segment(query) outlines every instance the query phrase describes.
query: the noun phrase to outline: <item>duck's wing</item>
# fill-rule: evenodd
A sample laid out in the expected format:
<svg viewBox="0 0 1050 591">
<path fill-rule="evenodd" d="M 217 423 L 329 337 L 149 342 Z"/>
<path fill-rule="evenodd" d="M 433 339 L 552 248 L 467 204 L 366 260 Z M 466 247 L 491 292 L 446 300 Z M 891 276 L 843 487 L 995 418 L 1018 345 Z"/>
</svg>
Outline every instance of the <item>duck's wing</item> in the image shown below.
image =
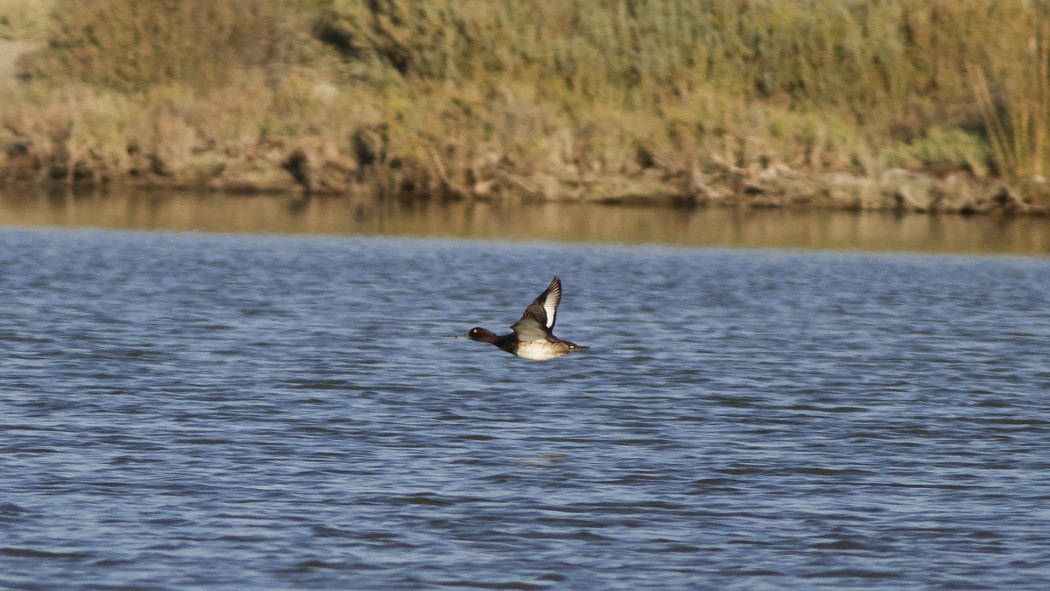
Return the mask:
<svg viewBox="0 0 1050 591">
<path fill-rule="evenodd" d="M 521 318 L 515 323 L 511 327 L 517 335 L 519 340 L 526 341 L 545 339 L 551 333 L 556 321 L 556 314 L 561 298 L 561 280 L 556 276 L 552 280 L 548 287 L 526 308 Z"/>
</svg>

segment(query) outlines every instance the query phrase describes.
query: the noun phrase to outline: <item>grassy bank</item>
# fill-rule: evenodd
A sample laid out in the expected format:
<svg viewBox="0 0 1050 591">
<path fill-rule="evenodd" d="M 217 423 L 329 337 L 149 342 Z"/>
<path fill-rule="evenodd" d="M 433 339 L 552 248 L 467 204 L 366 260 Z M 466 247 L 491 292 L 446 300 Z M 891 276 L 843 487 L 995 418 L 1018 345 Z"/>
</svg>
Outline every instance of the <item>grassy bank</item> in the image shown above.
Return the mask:
<svg viewBox="0 0 1050 591">
<path fill-rule="evenodd" d="M 207 187 L 230 190 L 301 190 L 493 198 L 522 196 L 549 199 L 669 199 L 772 206 L 796 203 L 931 210 L 1045 210 L 1050 159 L 1050 0 L 905 0 L 784 3 L 777 0 L 692 1 L 384 0 L 151 0 L 0 0 L 0 55 L 16 56 L 0 62 L 0 178 L 13 180 Z"/>
</svg>

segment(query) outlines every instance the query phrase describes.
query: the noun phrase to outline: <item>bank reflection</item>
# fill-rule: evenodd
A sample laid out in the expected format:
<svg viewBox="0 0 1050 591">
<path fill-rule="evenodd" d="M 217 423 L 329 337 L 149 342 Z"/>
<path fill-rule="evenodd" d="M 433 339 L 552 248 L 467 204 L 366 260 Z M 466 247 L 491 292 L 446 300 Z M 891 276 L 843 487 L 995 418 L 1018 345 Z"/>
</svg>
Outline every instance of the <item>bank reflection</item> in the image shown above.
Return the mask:
<svg viewBox="0 0 1050 591">
<path fill-rule="evenodd" d="M 882 212 L 800 211 L 612 205 L 606 204 L 412 200 L 274 195 L 233 196 L 207 193 L 46 194 L 0 191 L 0 225 L 9 226 L 96 227 L 118 229 L 253 233 L 257 232 L 432 237 L 498 240 L 528 240 L 697 246 L 978 253 L 1050 254 L 1050 219 L 1035 217 L 1012 218 L 946 215 L 898 215 Z"/>
</svg>

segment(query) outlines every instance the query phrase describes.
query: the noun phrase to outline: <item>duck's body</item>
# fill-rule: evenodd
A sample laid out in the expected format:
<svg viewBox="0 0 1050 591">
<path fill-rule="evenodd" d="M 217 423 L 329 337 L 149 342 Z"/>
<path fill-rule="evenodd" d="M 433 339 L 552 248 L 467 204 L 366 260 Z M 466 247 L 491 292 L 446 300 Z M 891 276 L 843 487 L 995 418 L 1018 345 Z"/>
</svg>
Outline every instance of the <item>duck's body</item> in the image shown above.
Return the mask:
<svg viewBox="0 0 1050 591">
<path fill-rule="evenodd" d="M 539 361 L 553 359 L 574 351 L 585 350 L 589 347 L 562 340 L 552 335 L 549 339 L 526 341 L 521 341 L 516 332 L 503 335 L 497 335 L 481 327 L 475 327 L 465 336 L 476 341 L 490 343 L 507 352 L 525 359 Z"/>
<path fill-rule="evenodd" d="M 552 333 L 561 296 L 561 283 L 559 277 L 554 277 L 545 291 L 530 304 L 518 321 L 511 326 L 514 332 L 503 335 L 497 335 L 486 329 L 477 326 L 470 330 L 464 337 L 477 341 L 490 343 L 507 352 L 525 359 L 539 361 L 553 359 L 575 351 L 585 350 L 590 348 L 557 338 Z"/>
</svg>

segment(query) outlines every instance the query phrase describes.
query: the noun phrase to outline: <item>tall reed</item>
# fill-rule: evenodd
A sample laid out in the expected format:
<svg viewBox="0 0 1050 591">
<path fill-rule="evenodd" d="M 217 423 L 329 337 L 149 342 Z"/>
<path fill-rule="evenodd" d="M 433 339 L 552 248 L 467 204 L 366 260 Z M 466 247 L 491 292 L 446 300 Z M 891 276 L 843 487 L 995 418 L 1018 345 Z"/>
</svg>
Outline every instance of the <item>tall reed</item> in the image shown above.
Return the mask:
<svg viewBox="0 0 1050 591">
<path fill-rule="evenodd" d="M 1050 170 L 1050 77 L 1050 23 L 1043 23 L 1030 37 L 1018 62 L 1001 71 L 996 82 L 990 82 L 984 68 L 970 64 L 969 71 L 971 84 L 991 146 L 994 160 L 1003 175 L 1024 178 L 1045 177 Z"/>
</svg>

